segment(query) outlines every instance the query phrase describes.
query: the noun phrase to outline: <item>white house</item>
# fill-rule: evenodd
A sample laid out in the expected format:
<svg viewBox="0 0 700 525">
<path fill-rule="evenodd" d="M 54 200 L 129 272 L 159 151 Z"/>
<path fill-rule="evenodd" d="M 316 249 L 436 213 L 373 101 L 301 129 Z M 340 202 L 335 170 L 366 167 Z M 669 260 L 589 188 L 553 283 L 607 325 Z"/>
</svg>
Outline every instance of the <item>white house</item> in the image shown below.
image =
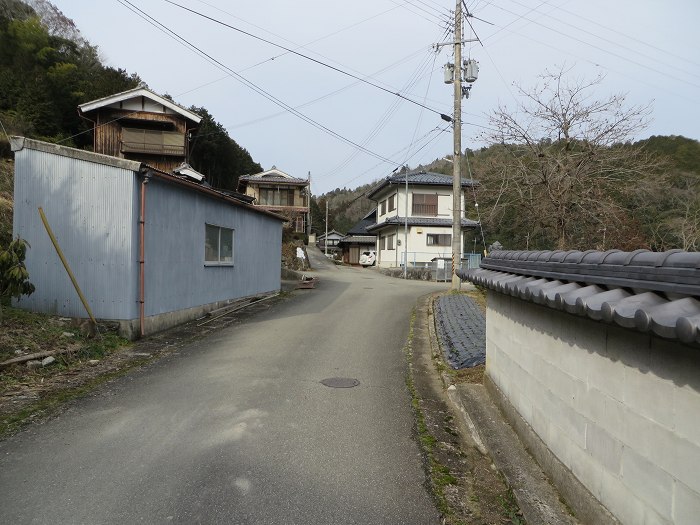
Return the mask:
<svg viewBox="0 0 700 525">
<path fill-rule="evenodd" d="M 422 171 L 418 172 L 395 174 L 384 179 L 368 193 L 367 197 L 377 203 L 377 222 L 366 230 L 377 235 L 377 265 L 384 267 L 399 267 L 404 265 L 404 259 L 407 258 L 408 266 L 425 266 L 436 258 L 451 258 L 452 228 L 453 178 L 447 175 Z M 461 198 L 461 223 L 462 231 L 478 227 L 478 222 L 465 218 L 464 191 Z M 464 189 L 473 187 L 477 183 L 469 179 L 462 179 L 460 186 Z"/>
</svg>

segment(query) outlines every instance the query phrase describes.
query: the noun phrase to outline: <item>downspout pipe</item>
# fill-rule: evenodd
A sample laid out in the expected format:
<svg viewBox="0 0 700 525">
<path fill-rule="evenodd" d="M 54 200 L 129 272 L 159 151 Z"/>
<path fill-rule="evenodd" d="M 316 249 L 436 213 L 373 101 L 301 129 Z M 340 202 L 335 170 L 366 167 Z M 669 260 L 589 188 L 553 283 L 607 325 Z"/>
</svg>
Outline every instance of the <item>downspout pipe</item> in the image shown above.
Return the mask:
<svg viewBox="0 0 700 525">
<path fill-rule="evenodd" d="M 139 226 L 139 315 L 140 335 L 142 338 L 145 334 L 145 229 L 146 207 L 146 187 L 150 180 L 151 176 L 150 171 L 142 171 L 143 179 L 141 183 L 140 194 L 140 209 L 138 222 Z"/>
</svg>

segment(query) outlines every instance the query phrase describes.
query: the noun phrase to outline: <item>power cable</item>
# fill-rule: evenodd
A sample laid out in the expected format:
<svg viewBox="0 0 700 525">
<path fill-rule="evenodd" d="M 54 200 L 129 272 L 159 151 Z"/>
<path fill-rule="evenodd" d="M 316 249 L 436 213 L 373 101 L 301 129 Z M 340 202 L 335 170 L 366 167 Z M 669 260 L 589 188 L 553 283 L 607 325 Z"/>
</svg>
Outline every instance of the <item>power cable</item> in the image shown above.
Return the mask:
<svg viewBox="0 0 700 525">
<path fill-rule="evenodd" d="M 479 208 L 478 203 L 475 185 L 472 183 L 471 187 L 473 195 L 477 217 L 484 249 L 484 253 L 486 253 L 486 245 L 485 238 L 482 221 Z M 474 181 L 469 158 L 468 152 L 465 156 L 466 158 L 469 175 L 470 180 Z"/>
<path fill-rule="evenodd" d="M 359 84 L 359 82 L 355 81 L 338 89 L 326 94 L 306 102 L 296 107 L 296 109 L 300 109 L 331 97 Z M 287 112 L 278 112 L 273 114 L 257 118 L 253 120 L 231 126 L 227 126 L 227 129 L 234 129 L 261 122 L 284 114 Z M 384 68 L 375 72 L 372 76 L 385 72 L 413 58 L 425 50 L 422 49 Z"/>
<path fill-rule="evenodd" d="M 547 13 L 541 13 L 545 16 L 559 23 L 563 24 L 608 43 L 634 53 L 642 55 L 648 59 L 648 57 L 641 52 L 592 32 Z M 694 73 L 670 64 L 665 64 L 666 66 L 686 74 L 700 78 L 700 74 Z M 517 0 L 510 0 L 514 3 L 523 7 L 528 7 Z"/>
<path fill-rule="evenodd" d="M 448 131 L 451 127 L 447 126 L 443 128 L 436 126 L 414 142 L 419 143 L 430 135 L 437 132 L 437 134 L 430 139 L 420 148 L 408 157 L 405 158 L 405 163 L 407 162 L 426 147 L 432 143 L 444 133 Z M 382 164 L 378 163 L 344 183 L 343 187 L 372 171 Z M 404 151 L 410 148 L 410 145 L 402 148 L 391 155 L 391 157 L 395 157 Z M 404 164 L 400 164 L 392 173 L 393 173 Z"/>
<path fill-rule="evenodd" d="M 231 69 L 184 38 L 173 31 L 153 17 L 149 15 L 134 5 L 128 0 L 118 0 L 119 3 L 139 16 L 144 19 L 168 32 L 177 41 L 195 51 L 200 56 L 216 67 L 228 73 L 234 78 L 250 89 L 309 124 L 347 144 L 359 149 L 372 156 L 389 164 L 393 164 L 393 161 L 360 145 L 336 132 L 295 109 Z"/>
<path fill-rule="evenodd" d="M 390 0 L 391 2 L 404 9 L 415 14 L 420 17 L 429 22 L 438 24 L 439 25 L 445 21 L 442 17 L 442 13 L 438 14 L 440 15 L 435 14 L 436 9 L 433 11 L 429 11 L 421 7 L 414 4 L 408 0 L 404 0 L 404 2 L 400 4 L 397 0 Z M 407 4 L 416 9 L 438 20 L 437 21 L 426 18 L 426 16 L 419 13 L 410 8 L 406 7 Z"/>
<path fill-rule="evenodd" d="M 570 34 L 548 26 L 538 21 L 530 19 L 523 15 L 522 18 L 553 32 L 593 48 L 644 68 L 646 70 L 653 71 L 689 85 L 700 88 L 700 84 L 696 84 L 692 82 L 670 75 L 667 73 L 652 67 L 648 63 L 644 64 L 609 50 L 573 36 Z M 514 15 L 519 16 L 518 14 L 501 6 L 494 6 L 499 9 Z"/>
<path fill-rule="evenodd" d="M 361 143 L 366 146 L 388 123 L 398 108 L 401 102 L 400 100 L 395 100 L 379 119 L 366 138 Z M 428 60 L 423 60 L 414 73 L 406 83 L 402 89 L 403 92 L 413 86 L 421 77 L 422 72 L 429 64 Z M 337 166 L 333 168 L 320 177 L 323 177 L 331 173 L 339 171 L 349 164 L 357 156 L 358 152 L 354 151 Z M 420 109 L 420 115 L 424 111 Z"/>
<path fill-rule="evenodd" d="M 599 26 L 600 27 L 614 33 L 656 50 L 667 55 L 686 62 L 692 65 L 700 67 L 700 63 L 691 60 L 669 51 L 661 48 L 648 42 L 621 32 L 616 28 L 612 28 L 600 23 L 599 21 L 593 20 L 584 16 L 565 9 L 561 6 L 551 6 L 555 9 L 563 11 L 573 16 Z"/>
<path fill-rule="evenodd" d="M 255 39 L 284 50 L 295 55 L 337 72 L 355 79 L 361 82 L 403 99 L 413 104 L 421 107 L 439 115 L 444 121 L 451 122 L 451 117 L 427 106 L 373 82 L 309 56 L 251 33 L 189 8 L 181 5 L 171 0 L 164 0 L 165 2 L 215 23 Z"/>
</svg>

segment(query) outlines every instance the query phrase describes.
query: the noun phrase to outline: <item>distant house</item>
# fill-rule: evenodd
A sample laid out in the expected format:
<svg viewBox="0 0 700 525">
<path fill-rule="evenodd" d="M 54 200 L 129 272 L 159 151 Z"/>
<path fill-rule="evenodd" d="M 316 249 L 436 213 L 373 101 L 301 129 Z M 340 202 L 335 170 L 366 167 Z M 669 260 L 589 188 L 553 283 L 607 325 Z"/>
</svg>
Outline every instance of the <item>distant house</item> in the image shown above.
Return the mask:
<svg viewBox="0 0 700 525">
<path fill-rule="evenodd" d="M 280 288 L 281 239 L 283 218 L 204 184 L 202 175 L 188 167 L 170 173 L 152 166 L 157 160 L 142 152 L 150 163 L 94 153 L 14 136 L 11 141 L 15 157 L 15 171 L 13 235 L 26 239 L 32 247 L 27 251 L 26 266 L 37 291 L 17 304 L 29 310 L 72 317 L 87 317 L 41 221 L 38 208 L 42 208 L 66 258 L 95 316 L 100 319 L 117 321 L 124 336 L 151 333 L 192 319 L 237 300 L 277 292 Z M 164 155 L 159 159 L 177 156 Z"/>
<path fill-rule="evenodd" d="M 95 152 L 142 163 L 168 173 L 189 160 L 189 143 L 202 117 L 142 86 L 130 90 L 79 105 L 79 114 L 94 125 L 94 141 L 93 148 Z"/>
<path fill-rule="evenodd" d="M 266 210 L 280 214 L 287 218 L 287 225 L 296 232 L 307 233 L 309 218 L 309 201 L 310 197 L 309 186 L 309 180 L 293 177 L 273 166 L 270 170 L 253 175 L 247 175 L 239 177 L 239 192 L 255 198 L 254 204 Z"/>
<path fill-rule="evenodd" d="M 324 233 L 318 236 L 317 237 L 317 245 L 322 251 L 326 251 L 334 254 L 339 251 L 339 244 L 341 240 L 345 237 L 345 235 L 335 230 L 332 230 L 327 233 L 328 234 Z"/>
<path fill-rule="evenodd" d="M 376 250 L 376 235 L 367 231 L 367 228 L 375 224 L 377 216 L 377 210 L 373 209 L 348 231 L 346 235 L 339 241 L 338 245 L 341 249 L 343 262 L 354 265 L 359 264 L 359 260 L 360 254 L 364 251 Z"/>
<path fill-rule="evenodd" d="M 366 228 L 368 232 L 377 235 L 377 265 L 385 267 L 399 267 L 404 265 L 404 254 L 407 254 L 408 266 L 423 266 L 436 258 L 451 258 L 452 248 L 452 222 L 453 180 L 451 176 L 421 171 L 417 172 L 396 174 L 384 179 L 368 193 L 367 197 L 377 203 L 377 222 Z M 461 225 L 462 231 L 478 227 L 478 222 L 465 218 L 464 213 L 464 195 L 461 196 L 462 212 Z M 461 179 L 461 189 L 470 188 L 477 183 L 468 179 Z"/>
</svg>

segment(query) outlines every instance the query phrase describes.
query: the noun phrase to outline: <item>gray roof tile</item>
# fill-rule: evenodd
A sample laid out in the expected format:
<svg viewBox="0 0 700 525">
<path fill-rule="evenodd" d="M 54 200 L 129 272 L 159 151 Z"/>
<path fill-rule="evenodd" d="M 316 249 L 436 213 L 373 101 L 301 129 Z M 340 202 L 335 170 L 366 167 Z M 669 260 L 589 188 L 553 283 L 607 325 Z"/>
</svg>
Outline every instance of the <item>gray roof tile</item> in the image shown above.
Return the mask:
<svg viewBox="0 0 700 525">
<path fill-rule="evenodd" d="M 384 188 L 391 185 L 405 185 L 408 178 L 408 185 L 428 185 L 452 187 L 453 183 L 453 176 L 430 172 L 421 171 L 419 172 L 404 173 L 391 175 L 382 180 L 366 194 L 370 199 Z M 462 178 L 461 185 L 463 188 L 475 186 L 477 182 L 471 179 Z"/>
<path fill-rule="evenodd" d="M 447 227 L 452 226 L 452 219 L 451 219 L 416 217 L 408 217 L 408 226 L 442 226 Z M 404 217 L 397 216 L 391 217 L 380 223 L 372 225 L 366 228 L 368 232 L 376 231 L 385 226 L 389 226 L 404 225 L 406 221 Z M 478 227 L 479 223 L 468 219 L 462 219 L 462 228 L 474 228 Z"/>
<path fill-rule="evenodd" d="M 495 251 L 482 260 L 480 269 L 458 271 L 460 277 L 498 292 L 574 314 L 671 339 L 676 339 L 689 344 L 700 344 L 700 253 L 675 250 L 664 252 L 652 252 L 645 250 L 626 252 L 615 250 L 601 252 L 600 251 Z"/>
</svg>

